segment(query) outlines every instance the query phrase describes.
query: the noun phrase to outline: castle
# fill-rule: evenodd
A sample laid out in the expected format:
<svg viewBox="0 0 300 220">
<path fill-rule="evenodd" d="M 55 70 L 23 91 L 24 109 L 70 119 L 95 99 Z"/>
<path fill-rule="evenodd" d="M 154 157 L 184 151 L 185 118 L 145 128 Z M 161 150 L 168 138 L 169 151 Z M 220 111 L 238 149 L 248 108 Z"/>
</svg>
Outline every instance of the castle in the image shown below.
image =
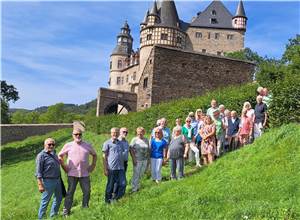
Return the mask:
<svg viewBox="0 0 300 220">
<path fill-rule="evenodd" d="M 140 47 L 135 52 L 132 48 L 133 39 L 130 33 L 130 27 L 126 21 L 117 37 L 117 44 L 110 57 L 109 89 L 100 88 L 98 94 L 97 115 L 112 113 L 119 113 L 125 110 L 130 111 L 142 110 L 154 104 L 173 99 L 198 95 L 217 87 L 232 84 L 237 84 L 250 81 L 255 66 L 251 63 L 224 57 L 225 52 L 239 51 L 244 48 L 244 38 L 246 30 L 247 19 L 242 0 L 238 3 L 236 12 L 234 16 L 228 11 L 221 1 L 215 0 L 203 11 L 197 13 L 190 23 L 180 20 L 174 1 L 170 0 L 154 1 L 152 8 L 146 12 L 145 16 L 140 25 Z"/>
</svg>

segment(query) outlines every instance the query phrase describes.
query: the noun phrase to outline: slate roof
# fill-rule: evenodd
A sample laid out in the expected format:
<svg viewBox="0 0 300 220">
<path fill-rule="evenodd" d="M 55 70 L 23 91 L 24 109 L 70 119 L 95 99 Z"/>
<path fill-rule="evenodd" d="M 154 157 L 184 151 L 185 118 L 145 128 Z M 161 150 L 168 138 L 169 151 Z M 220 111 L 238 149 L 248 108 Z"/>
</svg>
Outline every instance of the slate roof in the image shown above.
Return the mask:
<svg viewBox="0 0 300 220">
<path fill-rule="evenodd" d="M 236 12 L 235 17 L 239 17 L 237 16 L 242 17 L 243 17 L 247 18 L 245 12 L 242 0 L 240 0 L 240 1 L 237 8 Z"/>
<path fill-rule="evenodd" d="M 197 27 L 222 28 L 231 29 L 233 29 L 232 22 L 233 15 L 231 14 L 221 1 L 217 0 L 214 0 L 203 12 L 199 13 L 197 17 L 190 23 L 190 26 Z M 215 23 L 211 22 L 211 19 L 216 19 L 217 23 Z M 212 11 L 215 11 L 216 13 L 217 14 L 213 15 Z"/>
<path fill-rule="evenodd" d="M 173 0 L 163 0 L 159 2 L 160 9 L 159 7 L 159 9 L 161 22 L 160 25 L 170 27 L 179 27 L 176 25 L 180 23 L 176 8 L 175 4 Z"/>
</svg>

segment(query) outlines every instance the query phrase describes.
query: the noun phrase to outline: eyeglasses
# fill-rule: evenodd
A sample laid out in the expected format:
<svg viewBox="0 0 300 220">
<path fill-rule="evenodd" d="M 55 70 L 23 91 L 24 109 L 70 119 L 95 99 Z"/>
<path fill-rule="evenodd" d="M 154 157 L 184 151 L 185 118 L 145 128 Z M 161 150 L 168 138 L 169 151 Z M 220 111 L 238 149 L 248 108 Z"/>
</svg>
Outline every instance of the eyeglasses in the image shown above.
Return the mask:
<svg viewBox="0 0 300 220">
<path fill-rule="evenodd" d="M 155 132 L 155 134 L 159 134 L 161 132 Z"/>
<path fill-rule="evenodd" d="M 76 136 L 82 136 L 82 134 L 80 133 L 77 133 L 72 135 Z"/>
<path fill-rule="evenodd" d="M 55 146 L 55 144 L 53 143 L 48 143 L 50 144 L 46 144 L 50 147 L 51 146 Z"/>
<path fill-rule="evenodd" d="M 185 121 L 189 123 L 190 122 L 192 121 Z"/>
</svg>

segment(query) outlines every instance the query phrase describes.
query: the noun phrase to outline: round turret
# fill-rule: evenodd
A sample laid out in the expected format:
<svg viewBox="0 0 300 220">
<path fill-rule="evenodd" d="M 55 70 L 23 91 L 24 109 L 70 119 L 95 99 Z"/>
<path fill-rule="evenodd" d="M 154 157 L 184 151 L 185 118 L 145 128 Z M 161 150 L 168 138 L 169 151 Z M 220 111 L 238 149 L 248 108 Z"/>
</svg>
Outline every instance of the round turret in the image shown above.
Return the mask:
<svg viewBox="0 0 300 220">
<path fill-rule="evenodd" d="M 242 0 L 240 0 L 240 1 L 237 8 L 235 16 L 232 19 L 232 24 L 235 29 L 246 30 L 247 20 L 247 19 L 244 8 Z"/>
</svg>

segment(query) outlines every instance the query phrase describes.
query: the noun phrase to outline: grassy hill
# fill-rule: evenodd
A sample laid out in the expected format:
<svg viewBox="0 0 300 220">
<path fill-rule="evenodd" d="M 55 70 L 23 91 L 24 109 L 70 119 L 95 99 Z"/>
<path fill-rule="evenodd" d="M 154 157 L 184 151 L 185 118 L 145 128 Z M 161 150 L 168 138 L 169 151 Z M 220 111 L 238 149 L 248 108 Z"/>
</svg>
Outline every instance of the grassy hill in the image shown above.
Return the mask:
<svg viewBox="0 0 300 220">
<path fill-rule="evenodd" d="M 98 160 L 96 170 L 91 174 L 92 188 L 90 208 L 84 210 L 80 209 L 82 192 L 78 189 L 75 196 L 73 212 L 69 219 L 300 219 L 300 175 L 299 171 L 300 163 L 300 125 L 290 124 L 271 130 L 253 144 L 224 156 L 210 166 L 194 171 L 190 165 L 186 167 L 190 175 L 181 181 L 167 181 L 169 173 L 169 167 L 163 167 L 164 181 L 159 185 L 154 184 L 151 180 L 143 178 L 141 191 L 135 194 L 129 194 L 129 186 L 125 197 L 116 204 L 109 206 L 104 204 L 104 192 L 106 181 L 102 169 L 102 159 Z M 37 153 L 32 153 L 31 158 L 27 155 L 22 161 L 22 151 L 17 161 L 7 159 L 2 165 L 2 194 L 1 207 L 2 219 L 36 219 L 39 204 L 40 194 L 37 190 L 36 181 L 33 174 L 35 165 L 34 158 Z M 84 139 L 93 144 L 100 158 L 100 147 L 108 136 L 85 132 Z M 67 140 L 59 132 L 51 135 L 58 138 L 58 148 L 60 149 Z M 4 149 L 15 148 L 24 145 L 24 141 L 4 146 Z M 132 168 L 131 163 L 127 174 L 129 180 L 132 175 Z M 39 147 L 39 143 L 33 146 Z"/>
</svg>

